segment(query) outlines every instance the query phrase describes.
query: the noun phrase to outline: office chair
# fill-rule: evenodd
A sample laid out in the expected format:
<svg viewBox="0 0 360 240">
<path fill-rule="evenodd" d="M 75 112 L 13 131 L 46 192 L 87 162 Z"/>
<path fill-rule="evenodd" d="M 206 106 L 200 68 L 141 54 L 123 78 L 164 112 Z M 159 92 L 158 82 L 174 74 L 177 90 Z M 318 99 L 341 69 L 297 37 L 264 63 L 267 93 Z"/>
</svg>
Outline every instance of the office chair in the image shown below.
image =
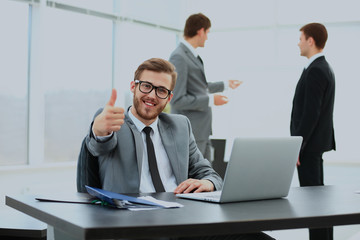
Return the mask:
<svg viewBox="0 0 360 240">
<path fill-rule="evenodd" d="M 80 192 L 87 193 L 85 186 L 86 185 L 93 187 L 100 188 L 101 188 L 101 184 L 99 174 L 99 169 L 98 158 L 93 156 L 88 150 L 84 139 L 81 145 L 81 149 L 79 154 L 77 166 L 77 179 L 76 177 L 77 185 L 77 191 Z"/>
</svg>

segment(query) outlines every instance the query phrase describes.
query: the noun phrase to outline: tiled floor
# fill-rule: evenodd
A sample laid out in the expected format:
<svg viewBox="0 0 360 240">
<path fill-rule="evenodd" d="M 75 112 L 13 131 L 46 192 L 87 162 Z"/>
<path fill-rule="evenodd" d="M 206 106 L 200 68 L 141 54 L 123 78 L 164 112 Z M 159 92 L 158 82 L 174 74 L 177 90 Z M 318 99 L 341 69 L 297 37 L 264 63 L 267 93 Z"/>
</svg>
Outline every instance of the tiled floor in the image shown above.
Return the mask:
<svg viewBox="0 0 360 240">
<path fill-rule="evenodd" d="M 358 183 L 360 186 L 360 165 L 342 164 L 333 164 L 329 163 L 324 165 L 325 185 L 341 185 L 354 184 Z M 360 240 L 360 224 L 358 225 L 338 226 L 334 228 L 334 240 Z M 287 230 L 267 232 L 267 233 L 278 240 L 308 240 L 308 229 L 297 229 L 295 230 Z M 295 175 L 292 184 L 294 186 L 298 186 L 297 174 L 295 171 Z"/>
</svg>

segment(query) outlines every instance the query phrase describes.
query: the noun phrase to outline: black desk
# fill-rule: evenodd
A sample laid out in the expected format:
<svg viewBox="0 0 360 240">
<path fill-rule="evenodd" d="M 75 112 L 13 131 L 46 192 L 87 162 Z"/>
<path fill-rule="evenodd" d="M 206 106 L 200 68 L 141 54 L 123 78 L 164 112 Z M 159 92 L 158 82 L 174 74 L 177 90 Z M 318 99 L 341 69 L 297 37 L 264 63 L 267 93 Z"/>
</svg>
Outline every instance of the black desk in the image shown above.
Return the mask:
<svg viewBox="0 0 360 240">
<path fill-rule="evenodd" d="M 49 203 L 36 201 L 33 196 L 6 196 L 6 204 L 44 222 L 57 229 L 68 234 L 77 239 L 135 238 L 140 237 L 183 236 L 211 234 L 227 234 L 253 232 L 284 229 L 325 227 L 339 225 L 360 224 L 360 194 L 353 193 L 360 188 L 350 186 L 328 186 L 320 187 L 292 188 L 288 198 L 272 200 L 221 204 L 207 203 L 189 200 L 176 199 L 172 193 L 162 193 L 154 195 L 160 199 L 177 201 L 186 206 L 182 208 L 145 211 L 136 212 L 124 210 L 119 210 L 93 205 L 61 203 Z"/>
</svg>

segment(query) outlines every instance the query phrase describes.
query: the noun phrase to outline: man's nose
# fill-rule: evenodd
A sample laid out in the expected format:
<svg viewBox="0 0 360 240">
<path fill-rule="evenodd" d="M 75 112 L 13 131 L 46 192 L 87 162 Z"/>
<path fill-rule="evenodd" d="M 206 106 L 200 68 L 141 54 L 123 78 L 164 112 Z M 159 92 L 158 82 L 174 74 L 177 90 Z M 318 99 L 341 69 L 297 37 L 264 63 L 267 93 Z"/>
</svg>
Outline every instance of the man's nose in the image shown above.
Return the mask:
<svg viewBox="0 0 360 240">
<path fill-rule="evenodd" d="M 156 90 L 154 87 L 150 93 L 148 93 L 149 98 L 150 97 L 155 98 L 157 97 L 156 94 Z"/>
</svg>

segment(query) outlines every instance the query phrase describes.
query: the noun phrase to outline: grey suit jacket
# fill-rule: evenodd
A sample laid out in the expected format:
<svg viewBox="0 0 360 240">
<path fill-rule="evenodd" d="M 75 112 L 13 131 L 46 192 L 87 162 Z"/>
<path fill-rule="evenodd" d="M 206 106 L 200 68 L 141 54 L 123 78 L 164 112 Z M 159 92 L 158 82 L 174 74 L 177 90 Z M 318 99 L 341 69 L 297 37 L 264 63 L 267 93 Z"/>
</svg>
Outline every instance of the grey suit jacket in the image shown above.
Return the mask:
<svg viewBox="0 0 360 240">
<path fill-rule="evenodd" d="M 176 85 L 174 91 L 174 96 L 171 101 L 171 109 L 172 113 L 176 113 L 184 115 L 188 117 L 192 125 L 193 131 L 196 141 L 207 140 L 212 133 L 212 112 L 209 106 L 209 93 L 214 93 L 224 91 L 224 82 L 207 82 L 206 79 L 203 65 L 199 59 L 195 58 L 191 51 L 181 42 L 178 47 L 172 53 L 169 60 L 175 67 L 178 75 Z"/>
<path fill-rule="evenodd" d="M 115 192 L 124 193 L 138 193 L 139 191 L 143 154 L 143 141 L 140 133 L 126 112 L 125 117 L 125 122 L 119 131 L 114 133 L 113 137 L 105 142 L 97 142 L 92 135 L 91 126 L 89 134 L 85 139 L 86 145 L 89 151 L 93 156 L 98 157 L 100 181 L 103 189 Z M 214 170 L 209 163 L 202 155 L 196 146 L 189 120 L 185 116 L 160 113 L 158 124 L 161 139 L 169 159 L 177 184 L 179 184 L 188 178 L 203 179 L 209 179 L 214 185 L 216 190 L 222 189 L 222 179 Z M 96 116 L 103 110 L 101 109 L 94 115 Z"/>
</svg>

